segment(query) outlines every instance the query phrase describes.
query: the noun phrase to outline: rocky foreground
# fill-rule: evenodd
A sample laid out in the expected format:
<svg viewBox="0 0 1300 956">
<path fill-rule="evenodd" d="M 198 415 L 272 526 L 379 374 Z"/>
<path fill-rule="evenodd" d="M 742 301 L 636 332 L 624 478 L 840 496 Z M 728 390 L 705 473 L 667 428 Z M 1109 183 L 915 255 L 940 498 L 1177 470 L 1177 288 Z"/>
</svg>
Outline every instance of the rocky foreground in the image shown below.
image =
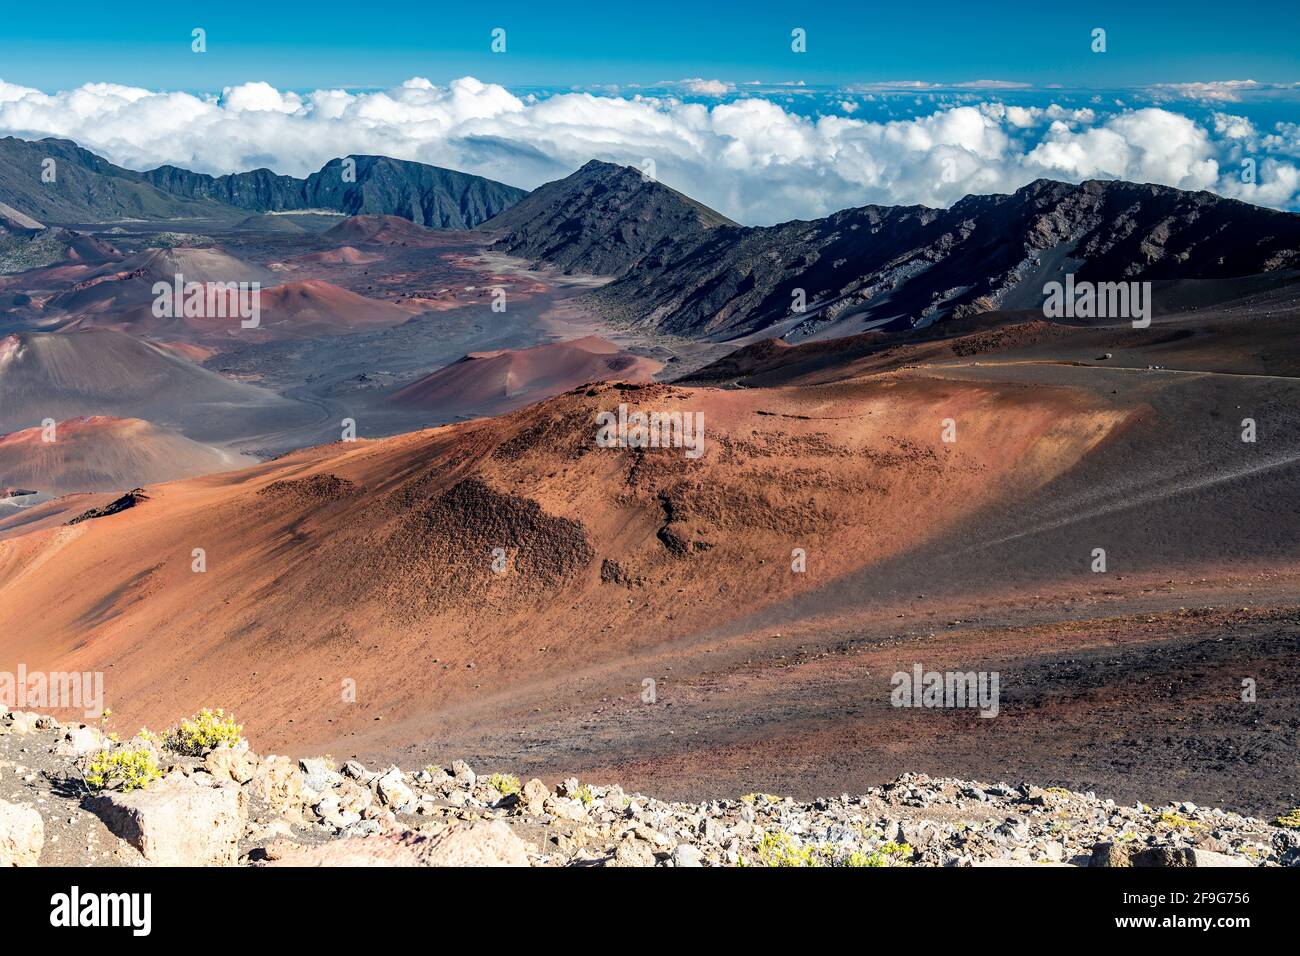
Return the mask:
<svg viewBox="0 0 1300 956">
<path fill-rule="evenodd" d="M 443 865 L 599 866 L 1300 866 L 1300 830 L 1193 804 L 1122 807 L 1094 795 L 1029 785 L 987 784 L 909 774 L 866 793 L 805 801 L 759 793 L 699 804 L 674 803 L 569 779 L 552 788 L 540 781 L 477 773 L 462 761 L 409 773 L 392 766 L 374 771 L 354 762 L 255 755 L 242 740 L 192 755 L 171 752 L 160 738 L 147 734 L 122 744 L 104 737 L 98 729 L 21 711 L 0 714 L 0 865 L 82 865 L 426 866 Z M 150 762 L 147 782 L 132 789 L 102 789 L 87 781 L 88 760 L 126 748 Z M 1295 812 L 1283 821 L 1300 825 Z"/>
</svg>

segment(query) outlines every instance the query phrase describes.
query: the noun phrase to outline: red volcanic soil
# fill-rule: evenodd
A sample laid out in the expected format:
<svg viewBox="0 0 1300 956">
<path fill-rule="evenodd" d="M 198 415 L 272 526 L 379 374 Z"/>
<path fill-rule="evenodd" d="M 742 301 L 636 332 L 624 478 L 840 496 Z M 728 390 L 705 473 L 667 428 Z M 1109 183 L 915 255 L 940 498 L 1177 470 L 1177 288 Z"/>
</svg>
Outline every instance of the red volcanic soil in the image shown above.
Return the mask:
<svg viewBox="0 0 1300 956">
<path fill-rule="evenodd" d="M 418 308 L 370 299 L 322 280 L 304 280 L 281 285 L 261 292 L 261 327 L 264 332 L 276 337 L 287 336 L 296 337 L 342 333 L 370 328 L 402 324 L 418 312 Z"/>
<path fill-rule="evenodd" d="M 66 259 L 75 262 L 99 263 L 120 257 L 121 253 L 115 248 L 91 236 L 78 233 L 69 233 L 69 240 L 65 250 Z"/>
<path fill-rule="evenodd" d="M 374 732 L 374 719 L 423 719 L 453 704 L 693 636 L 945 535 L 964 515 L 1032 491 L 1070 468 L 1125 421 L 1126 414 L 1082 392 L 1060 388 L 1035 396 L 993 385 L 903 375 L 821 390 L 734 391 L 607 385 L 578 389 L 519 412 L 375 442 L 339 444 L 298 452 L 245 471 L 146 487 L 149 500 L 126 512 L 65 529 L 41 530 L 0 543 L 0 633 L 8 634 L 0 661 L 111 671 L 109 696 L 121 721 L 163 724 L 205 702 L 233 707 L 258 737 L 277 745 Z M 705 414 L 705 454 L 693 460 L 679 450 L 596 447 L 595 416 L 622 403 L 648 411 Z M 966 436 L 956 447 L 939 442 L 937 423 L 947 414 L 963 415 Z M 789 572 L 794 548 L 814 556 L 812 575 Z M 346 705 L 338 694 L 343 679 L 357 680 L 360 702 Z M 199 546 L 208 554 L 208 572 L 193 574 L 191 552 Z M 492 569 L 498 547 L 509 560 L 502 574 Z"/>
<path fill-rule="evenodd" d="M 351 245 L 376 245 L 393 246 L 436 247 L 444 244 L 445 240 L 430 231 L 408 220 L 388 215 L 365 215 L 349 217 L 323 234 L 325 239 Z"/>
<path fill-rule="evenodd" d="M 238 472 L 147 486 L 148 499 L 121 513 L 62 528 L 52 510 L 0 544 L 0 668 L 104 670 L 118 731 L 166 724 L 201 706 L 228 706 L 268 747 L 364 756 L 483 757 L 541 775 L 584 769 L 667 794 L 851 791 L 910 769 L 987 779 L 1031 777 L 1126 800 L 1190 799 L 1274 814 L 1298 802 L 1299 662 L 1300 391 L 1290 292 L 1272 289 L 1246 308 L 1181 314 L 1144 329 L 1070 327 L 995 318 L 898 343 L 861 337 L 843 347 L 769 345 L 734 359 L 715 385 L 585 384 L 515 412 L 378 441 L 319 446 Z M 889 675 L 914 666 L 1000 672 L 1002 713 L 987 721 L 968 711 L 897 710 L 888 703 Z M 704 413 L 705 451 L 596 447 L 595 416 L 624 404 L 643 411 Z M 193 548 L 207 551 L 207 573 L 191 572 Z M 1257 422 L 1258 441 L 1242 441 L 1243 418 Z M 1244 678 L 1257 682 L 1258 701 L 1241 699 Z M 658 687 L 656 704 L 643 702 L 646 678 Z"/>
<path fill-rule="evenodd" d="M 113 265 L 53 297 L 45 304 L 46 315 L 65 317 L 60 329 L 112 328 L 159 338 L 216 342 L 234 337 L 251 341 L 339 334 L 371 327 L 400 324 L 418 312 L 420 308 L 373 300 L 318 278 L 278 285 L 273 273 L 238 259 L 217 248 L 179 248 L 149 251 Z M 224 297 L 226 316 L 180 316 L 158 317 L 153 314 L 155 282 L 171 283 L 180 274 L 186 283 L 260 282 L 260 326 L 242 329 L 237 300 L 232 296 Z"/>
<path fill-rule="evenodd" d="M 286 264 L 362 265 L 375 263 L 383 260 L 383 255 L 376 253 L 367 253 L 347 245 L 334 249 L 309 253 L 287 259 Z"/>
<path fill-rule="evenodd" d="M 171 249 L 152 249 L 104 266 L 45 302 L 45 314 L 51 318 L 62 317 L 61 329 L 70 330 L 104 327 L 149 334 L 188 333 L 207 330 L 214 320 L 154 317 L 155 283 L 172 283 L 181 275 L 185 283 L 260 283 L 268 285 L 276 281 L 273 273 L 238 258 L 216 247 L 176 247 Z M 219 324 L 222 328 L 239 325 L 223 319 Z"/>
<path fill-rule="evenodd" d="M 173 431 L 142 420 L 99 416 L 70 419 L 55 425 L 52 442 L 45 428 L 36 427 L 0 436 L 0 484 L 28 488 L 48 495 L 120 490 L 140 485 L 249 466 L 255 459 L 195 442 Z"/>
<path fill-rule="evenodd" d="M 543 399 L 588 382 L 607 381 L 649 382 L 663 364 L 625 351 L 595 335 L 567 342 L 548 344 L 526 349 L 471 353 L 460 360 L 403 387 L 390 395 L 388 402 L 407 408 L 427 408 L 450 414 L 499 414 Z"/>
</svg>

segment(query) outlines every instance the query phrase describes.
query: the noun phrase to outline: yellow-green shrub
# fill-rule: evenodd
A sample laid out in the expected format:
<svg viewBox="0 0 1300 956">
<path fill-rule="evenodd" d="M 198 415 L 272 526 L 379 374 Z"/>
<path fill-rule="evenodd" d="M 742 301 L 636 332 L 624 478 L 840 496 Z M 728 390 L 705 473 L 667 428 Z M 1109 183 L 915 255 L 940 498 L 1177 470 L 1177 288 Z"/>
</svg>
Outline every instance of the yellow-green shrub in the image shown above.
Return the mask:
<svg viewBox="0 0 1300 956">
<path fill-rule="evenodd" d="M 853 852 L 845 859 L 844 865 L 850 867 L 877 867 L 910 866 L 908 859 L 913 851 L 908 843 L 898 844 L 891 841 L 884 844 L 871 853 Z"/>
<path fill-rule="evenodd" d="M 105 750 L 93 755 L 88 762 L 83 775 L 87 784 L 95 789 L 119 789 L 125 791 L 144 788 L 162 776 L 154 752 L 147 748 L 132 749 L 125 748 L 110 751 Z"/>
<path fill-rule="evenodd" d="M 1199 828 L 1199 823 L 1187 819 L 1175 812 L 1166 810 L 1161 812 L 1159 819 L 1160 823 L 1171 828 L 1194 829 Z"/>
<path fill-rule="evenodd" d="M 521 784 L 518 778 L 512 775 L 493 773 L 487 780 L 488 785 L 494 788 L 504 797 L 521 793 Z"/>
<path fill-rule="evenodd" d="M 221 708 L 214 710 L 205 707 L 191 719 L 182 720 L 179 725 L 170 732 L 167 742 L 168 748 L 182 754 L 199 755 L 223 745 L 236 746 L 242 742 L 242 726 L 235 723 L 233 716 L 228 719 Z"/>
<path fill-rule="evenodd" d="M 1294 829 L 1300 829 L 1300 808 L 1296 808 L 1283 815 L 1276 818 L 1275 823 L 1277 826 Z"/>
<path fill-rule="evenodd" d="M 774 831 L 764 835 L 756 847 L 756 852 L 760 865 L 771 867 L 813 867 L 823 865 L 813 846 L 802 845 L 791 836 L 783 831 Z"/>
</svg>

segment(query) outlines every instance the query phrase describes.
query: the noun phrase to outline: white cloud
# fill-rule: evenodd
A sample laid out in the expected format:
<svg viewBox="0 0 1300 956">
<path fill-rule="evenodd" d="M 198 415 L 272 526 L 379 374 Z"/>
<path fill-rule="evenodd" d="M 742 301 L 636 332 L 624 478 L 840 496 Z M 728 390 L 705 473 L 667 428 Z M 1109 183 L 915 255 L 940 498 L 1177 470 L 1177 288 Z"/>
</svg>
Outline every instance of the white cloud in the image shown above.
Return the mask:
<svg viewBox="0 0 1300 956">
<path fill-rule="evenodd" d="M 1300 158 L 1300 124 L 1283 122 L 1276 125 L 1274 134 L 1264 137 L 1261 144 L 1262 148 L 1268 151 L 1292 157 Z"/>
<path fill-rule="evenodd" d="M 1171 185 L 1186 189 L 1207 189 L 1214 186 L 1218 177 L 1218 165 L 1207 131 L 1186 117 L 1160 109 L 1149 108 L 1121 114 L 1110 119 L 1103 126 L 1074 131 L 1061 120 L 1052 123 L 1045 138 L 1025 158 L 1027 164 L 1051 171 L 1067 179 L 1120 178 Z"/>
<path fill-rule="evenodd" d="M 1261 89 L 1264 85 L 1252 80 L 1226 80 L 1222 81 L 1156 84 L 1148 88 L 1153 95 L 1167 99 L 1182 98 L 1204 101 L 1237 102 L 1243 94 Z"/>
<path fill-rule="evenodd" d="M 299 112 L 302 107 L 302 99 L 294 93 L 282 93 L 266 82 L 250 82 L 233 88 L 229 87 L 224 90 L 221 99 L 221 104 L 226 110 L 234 112 L 253 111 L 265 111 L 292 114 Z"/>
<path fill-rule="evenodd" d="M 1257 132 L 1252 122 L 1245 117 L 1219 112 L 1212 114 L 1212 120 L 1215 133 L 1223 138 L 1248 142 L 1254 142 L 1257 138 Z"/>
<path fill-rule="evenodd" d="M 679 85 L 689 93 L 704 96 L 723 96 L 733 92 L 735 88 L 732 84 L 716 79 L 710 80 L 695 78 L 680 81 Z"/>
<path fill-rule="evenodd" d="M 745 223 L 766 223 L 819 216 L 866 202 L 948 205 L 969 192 L 1011 191 L 1036 178 L 1120 178 L 1209 190 L 1286 208 L 1300 201 L 1296 164 L 1300 138 L 1294 123 L 1259 131 L 1243 118 L 1216 112 L 1204 125 L 1170 109 L 1102 110 L 1006 105 L 994 99 L 951 105 L 905 119 L 876 122 L 844 114 L 804 117 L 757 92 L 719 104 L 687 103 L 673 95 L 619 96 L 579 92 L 522 99 L 501 86 L 466 77 L 441 87 L 418 77 L 389 90 L 359 93 L 327 89 L 299 95 L 256 82 L 227 88 L 218 98 L 97 83 L 52 95 L 0 81 L 0 134 L 67 137 L 119 164 L 143 170 L 166 162 L 215 174 L 266 166 L 302 177 L 342 154 L 377 153 L 463 170 L 529 188 L 566 174 L 592 158 L 637 165 L 652 157 L 661 180 Z M 1246 149 L 1259 151 L 1257 183 L 1241 183 L 1240 164 Z M 718 80 L 688 80 L 715 91 Z"/>
<path fill-rule="evenodd" d="M 1223 80 L 1219 81 L 1159 84 L 1145 88 L 1147 93 L 1157 101 L 1169 101 L 1179 99 L 1188 99 L 1206 103 L 1278 100 L 1293 101 L 1300 88 L 1300 82 L 1286 83 L 1266 83 L 1253 80 Z"/>
</svg>

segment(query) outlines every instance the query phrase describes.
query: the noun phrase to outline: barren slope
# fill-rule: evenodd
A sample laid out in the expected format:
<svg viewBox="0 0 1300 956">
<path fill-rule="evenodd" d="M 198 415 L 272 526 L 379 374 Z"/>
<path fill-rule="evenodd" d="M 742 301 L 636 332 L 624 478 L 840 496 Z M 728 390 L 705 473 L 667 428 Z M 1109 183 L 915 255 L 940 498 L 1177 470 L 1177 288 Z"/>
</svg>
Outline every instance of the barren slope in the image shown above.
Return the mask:
<svg viewBox="0 0 1300 956">
<path fill-rule="evenodd" d="M 36 427 L 0 436 L 0 486 L 24 488 L 55 496 L 76 492 L 123 491 L 140 485 L 244 467 L 254 463 L 254 459 L 192 441 L 175 432 L 138 419 L 93 417 L 72 419 L 57 424 L 49 442 L 44 428 Z"/>
<path fill-rule="evenodd" d="M 400 388 L 389 397 L 390 403 L 407 408 L 425 408 L 445 414 L 501 414 L 589 382 L 604 381 L 649 382 L 662 364 L 630 353 L 598 337 L 591 336 L 567 342 L 547 344 L 528 349 L 470 353 L 464 358 Z"/>
<path fill-rule="evenodd" d="M 252 385 L 233 382 L 161 348 L 114 330 L 92 330 L 68 333 L 23 333 L 0 339 L 0 431 L 14 431 L 38 425 L 46 419 L 62 420 L 83 416 L 110 416 L 143 419 L 180 430 L 195 441 L 225 442 L 312 420 L 316 411 Z"/>
<path fill-rule="evenodd" d="M 1126 419 L 1124 413 L 1069 389 L 1025 390 L 900 375 L 822 389 L 725 392 L 657 386 L 601 386 L 570 393 L 514 414 L 377 442 L 320 447 L 240 472 L 147 488 L 149 500 L 122 514 L 0 542 L 0 633 L 9 634 L 0 661 L 110 670 L 109 695 L 122 719 L 162 723 L 203 700 L 233 706 L 260 732 L 282 740 L 331 737 L 341 731 L 373 731 L 375 718 L 425 717 L 449 704 L 660 644 L 691 639 L 706 629 L 940 537 L 964 514 L 1029 493 L 1071 466 Z M 678 449 L 596 448 L 594 417 L 622 402 L 648 410 L 703 411 L 707 425 L 705 456 L 691 461 Z M 964 417 L 967 439 L 955 446 L 940 444 L 938 422 L 953 413 Z M 807 552 L 809 574 L 790 571 L 795 548 Z M 343 680 L 357 681 L 358 704 L 342 703 Z M 206 551 L 206 573 L 190 568 L 195 547 Z M 504 573 L 492 570 L 496 547 L 509 557 Z"/>
</svg>

